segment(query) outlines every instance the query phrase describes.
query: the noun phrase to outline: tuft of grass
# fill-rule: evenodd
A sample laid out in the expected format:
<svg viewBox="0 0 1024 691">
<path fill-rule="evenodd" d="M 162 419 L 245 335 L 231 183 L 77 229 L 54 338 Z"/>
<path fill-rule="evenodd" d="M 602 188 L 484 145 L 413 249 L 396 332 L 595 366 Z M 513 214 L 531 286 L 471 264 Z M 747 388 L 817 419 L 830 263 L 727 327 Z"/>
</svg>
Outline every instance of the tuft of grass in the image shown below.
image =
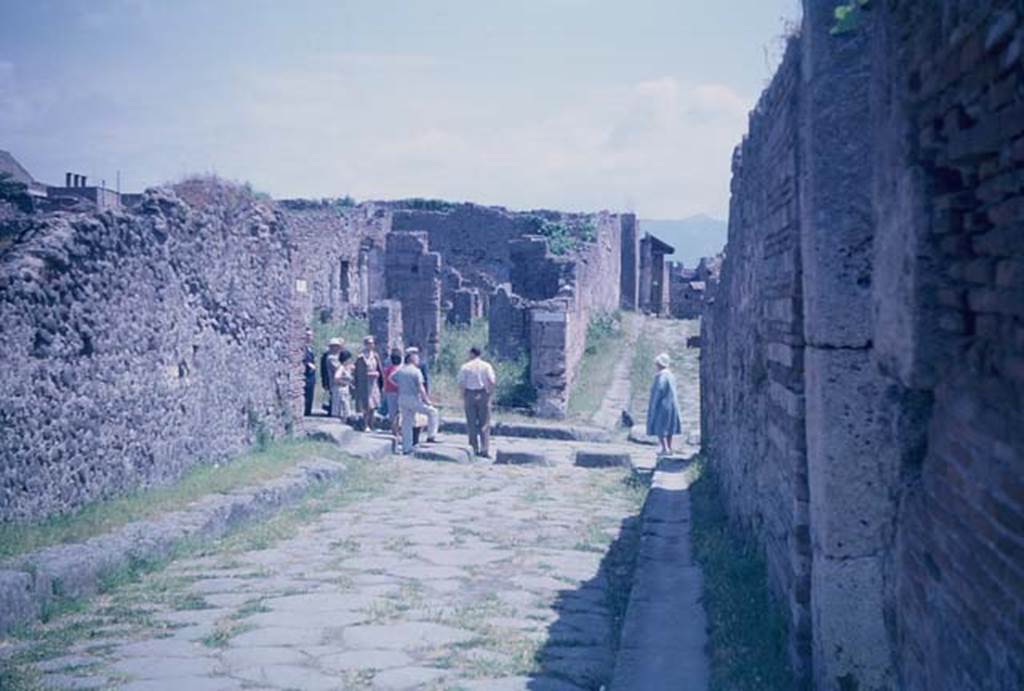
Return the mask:
<svg viewBox="0 0 1024 691">
<path fill-rule="evenodd" d="M 160 514 L 179 510 L 204 497 L 275 479 L 295 467 L 300 461 L 313 457 L 323 457 L 341 460 L 345 456 L 335 445 L 319 442 L 285 440 L 269 444 L 265 450 L 246 453 L 224 463 L 195 467 L 172 485 L 136 492 L 120 498 L 94 503 L 67 515 L 53 517 L 40 522 L 0 524 L 0 560 L 51 545 L 79 542 L 113 531 L 131 522 L 148 519 Z"/>
<path fill-rule="evenodd" d="M 694 555 L 704 573 L 704 600 L 709 620 L 712 690 L 751 691 L 786 690 L 796 688 L 794 676 L 789 666 L 786 649 L 787 629 L 782 610 L 769 591 L 765 563 L 758 547 L 748 536 L 740 534 L 729 521 L 714 473 L 710 472 L 704 459 L 698 459 L 696 467 L 697 478 L 690 487 L 692 514 L 692 532 Z"/>
</svg>

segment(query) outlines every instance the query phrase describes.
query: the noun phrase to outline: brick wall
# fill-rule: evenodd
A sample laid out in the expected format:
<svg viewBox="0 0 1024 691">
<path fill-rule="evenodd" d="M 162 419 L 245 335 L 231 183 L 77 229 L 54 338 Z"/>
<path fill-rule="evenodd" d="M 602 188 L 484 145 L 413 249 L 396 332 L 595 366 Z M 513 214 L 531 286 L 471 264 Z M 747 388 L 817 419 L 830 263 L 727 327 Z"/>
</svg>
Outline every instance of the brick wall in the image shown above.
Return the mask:
<svg viewBox="0 0 1024 691">
<path fill-rule="evenodd" d="M 1021 58 L 1024 39 L 1019 1 L 873 3 L 857 31 L 832 35 L 834 1 L 806 0 L 802 30 L 751 118 L 749 134 L 735 156 L 729 238 L 719 286 L 711 286 L 702 335 L 703 440 L 724 486 L 730 511 L 763 545 L 773 586 L 789 613 L 791 654 L 804 682 L 825 689 L 871 688 L 952 689 L 1019 688 L 1024 680 L 1024 560 L 1024 494 L 1019 477 L 1024 455 L 1024 232 L 1024 88 Z"/>
<path fill-rule="evenodd" d="M 719 471 L 731 513 L 764 544 L 773 588 L 786 605 L 794 633 L 791 639 L 791 659 L 806 676 L 810 658 L 810 558 L 803 377 L 804 356 L 800 242 L 798 144 L 801 57 L 799 43 L 792 40 L 776 75 L 751 115 L 749 135 L 734 153 L 729 238 L 720 283 L 709 285 L 708 304 L 702 324 L 702 440 Z"/>
<path fill-rule="evenodd" d="M 900 471 L 899 516 L 886 590 L 903 685 L 911 689 L 1020 688 L 1024 683 L 1024 506 L 1024 216 L 1024 6 L 1014 1 L 945 2 L 910 2 L 884 8 L 878 27 L 878 74 L 890 87 L 875 94 L 875 130 L 884 176 L 876 187 L 881 239 L 876 256 L 876 340 L 880 363 L 893 378 L 896 395 L 907 402 L 902 422 L 908 441 Z"/>
</svg>

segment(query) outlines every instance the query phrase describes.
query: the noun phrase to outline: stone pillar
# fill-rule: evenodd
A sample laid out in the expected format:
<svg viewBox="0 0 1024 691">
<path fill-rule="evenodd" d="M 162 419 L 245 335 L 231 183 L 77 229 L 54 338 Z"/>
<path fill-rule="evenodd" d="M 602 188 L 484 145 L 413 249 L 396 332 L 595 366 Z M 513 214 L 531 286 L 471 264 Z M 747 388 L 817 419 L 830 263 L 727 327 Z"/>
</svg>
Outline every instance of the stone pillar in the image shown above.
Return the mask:
<svg viewBox="0 0 1024 691">
<path fill-rule="evenodd" d="M 401 303 L 396 300 L 381 300 L 371 304 L 369 310 L 369 329 L 377 344 L 378 351 L 382 356 L 386 357 L 392 349 L 403 349 L 402 336 L 403 332 L 402 313 Z"/>
<path fill-rule="evenodd" d="M 537 393 L 536 414 L 540 417 L 563 419 L 567 413 L 570 374 L 567 356 L 570 345 L 569 321 L 571 317 L 568 303 L 563 300 L 551 300 L 530 309 L 530 341 L 531 379 Z"/>
<path fill-rule="evenodd" d="M 428 235 L 424 232 L 392 232 L 387 235 L 386 248 L 386 277 L 388 298 L 401 301 L 405 344 L 419 346 L 429 359 L 438 352 L 441 325 L 441 256 L 437 253 L 429 252 Z"/>
<path fill-rule="evenodd" d="M 469 326 L 473 320 L 479 316 L 479 292 L 475 289 L 465 288 L 461 288 L 454 293 L 453 307 L 450 315 L 449 322 L 454 325 Z"/>
<path fill-rule="evenodd" d="M 523 301 L 506 286 L 499 286 L 491 298 L 488 315 L 489 323 L 489 338 L 488 347 L 490 351 L 503 357 L 516 358 L 523 354 L 529 343 L 529 330 L 528 311 Z"/>
<path fill-rule="evenodd" d="M 637 222 L 635 214 L 624 214 L 620 217 L 621 227 L 621 243 L 620 304 L 622 309 L 631 310 L 636 310 L 638 306 L 639 243 L 637 231 Z"/>
<path fill-rule="evenodd" d="M 867 24 L 847 35 L 831 35 L 837 0 L 808 0 L 804 3 L 802 116 L 801 251 L 803 270 L 807 455 L 812 554 L 811 601 L 815 687 L 822 689 L 883 689 L 895 687 L 892 644 L 887 630 L 883 590 L 885 555 L 890 546 L 897 512 L 894 500 L 898 471 L 898 453 L 889 442 L 886 425 L 892 406 L 872 356 L 871 284 L 875 217 L 872 199 L 873 174 L 870 100 L 872 32 Z"/>
</svg>

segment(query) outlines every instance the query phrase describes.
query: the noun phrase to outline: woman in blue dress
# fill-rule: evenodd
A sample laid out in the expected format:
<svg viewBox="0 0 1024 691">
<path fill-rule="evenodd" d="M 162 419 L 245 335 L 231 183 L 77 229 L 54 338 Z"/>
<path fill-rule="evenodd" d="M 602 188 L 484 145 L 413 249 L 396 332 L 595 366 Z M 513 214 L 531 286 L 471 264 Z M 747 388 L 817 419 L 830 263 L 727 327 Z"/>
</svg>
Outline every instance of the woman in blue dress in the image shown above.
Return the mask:
<svg viewBox="0 0 1024 691">
<path fill-rule="evenodd" d="M 651 390 L 647 415 L 647 434 L 659 438 L 659 455 L 672 455 L 672 436 L 681 433 L 680 414 L 674 374 L 670 370 L 670 359 L 668 353 L 663 353 L 654 358 L 657 371 Z"/>
</svg>

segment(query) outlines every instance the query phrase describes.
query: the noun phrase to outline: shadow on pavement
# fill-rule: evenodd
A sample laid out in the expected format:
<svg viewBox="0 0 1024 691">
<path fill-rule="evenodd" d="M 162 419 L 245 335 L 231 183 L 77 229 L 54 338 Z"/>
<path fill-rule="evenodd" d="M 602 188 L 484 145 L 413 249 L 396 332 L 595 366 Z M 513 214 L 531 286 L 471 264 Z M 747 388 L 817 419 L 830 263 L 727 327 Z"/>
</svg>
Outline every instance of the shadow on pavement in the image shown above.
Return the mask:
<svg viewBox="0 0 1024 691">
<path fill-rule="evenodd" d="M 572 691 L 607 688 L 611 680 L 621 629 L 629 599 L 632 579 L 641 532 L 641 515 L 626 517 L 621 523 L 618 537 L 611 543 L 600 564 L 597 574 L 574 589 L 560 591 L 553 606 L 559 617 L 548 627 L 546 642 L 536 655 L 538 670 L 531 676 L 527 687 L 532 691 Z"/>
</svg>

